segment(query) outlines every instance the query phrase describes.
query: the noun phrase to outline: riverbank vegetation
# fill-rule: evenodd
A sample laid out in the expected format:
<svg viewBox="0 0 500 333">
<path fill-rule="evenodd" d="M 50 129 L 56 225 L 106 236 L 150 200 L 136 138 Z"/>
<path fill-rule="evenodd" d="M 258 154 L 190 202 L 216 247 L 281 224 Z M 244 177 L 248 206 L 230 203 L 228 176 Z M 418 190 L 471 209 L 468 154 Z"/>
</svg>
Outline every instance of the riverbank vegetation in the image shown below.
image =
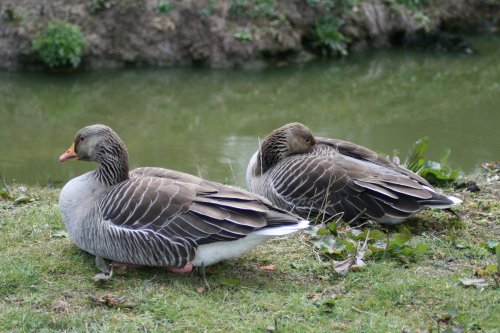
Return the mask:
<svg viewBox="0 0 500 333">
<path fill-rule="evenodd" d="M 390 331 L 394 332 L 467 331 L 494 332 L 500 325 L 497 314 L 500 309 L 498 266 L 498 250 L 500 210 L 500 195 L 498 166 L 492 163 L 483 165 L 484 170 L 480 175 L 467 177 L 454 187 L 444 190 L 464 199 L 463 205 L 455 210 L 460 218 L 442 211 L 426 210 L 404 225 L 388 228 L 364 225 L 353 229 L 330 230 L 326 228 L 324 233 L 346 232 L 352 234 L 352 240 L 362 245 L 368 241 L 372 254 L 364 264 L 348 265 L 346 270 L 330 259 L 336 253 L 327 253 L 314 245 L 313 236 L 306 233 L 268 242 L 241 258 L 218 264 L 208 269 L 208 278 L 211 288 L 206 288 L 199 274 L 177 275 L 158 269 L 129 269 L 114 276 L 110 281 L 96 283 L 92 278 L 96 272 L 93 257 L 77 248 L 66 235 L 57 204 L 59 189 L 24 187 L 17 184 L 1 184 L 0 221 L 0 331 L 105 331 L 109 332 L 164 331 L 304 331 Z M 392 247 L 378 252 L 376 241 L 387 241 Z"/>
<path fill-rule="evenodd" d="M 317 57 L 340 57 L 361 50 L 400 46 L 442 52 L 473 53 L 474 47 L 459 34 L 481 31 L 493 32 L 499 30 L 500 2 L 496 0 L 449 0 L 443 1 L 421 0 L 285 0 L 194 0 L 184 1 L 162 0 L 81 0 L 69 2 L 60 0 L 5 1 L 0 7 L 0 67 L 8 69 L 39 69 L 79 65 L 84 68 L 102 68 L 132 66 L 200 65 L 214 67 L 234 67 L 307 61 Z M 53 61 L 54 51 L 49 58 L 39 48 L 40 31 L 51 29 L 55 21 L 75 32 L 81 31 L 82 36 L 71 40 L 79 42 L 68 49 L 68 39 L 45 38 L 45 49 L 53 49 L 70 50 L 71 60 Z M 84 48 L 79 39 L 86 40 Z"/>
</svg>

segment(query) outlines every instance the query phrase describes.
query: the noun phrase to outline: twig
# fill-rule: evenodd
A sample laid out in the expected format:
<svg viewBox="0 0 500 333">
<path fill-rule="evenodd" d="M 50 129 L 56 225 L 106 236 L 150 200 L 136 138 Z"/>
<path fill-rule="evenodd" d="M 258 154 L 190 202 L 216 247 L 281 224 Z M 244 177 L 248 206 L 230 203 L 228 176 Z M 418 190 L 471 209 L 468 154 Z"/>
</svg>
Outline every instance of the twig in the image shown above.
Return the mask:
<svg viewBox="0 0 500 333">
<path fill-rule="evenodd" d="M 366 206 L 361 212 L 348 222 L 345 224 L 350 225 L 358 220 L 367 210 Z"/>
<path fill-rule="evenodd" d="M 234 183 L 237 187 L 237 184 L 238 186 L 235 174 L 233 169 L 232 166 L 230 159 L 229 157 L 228 160 L 228 161 L 231 172 L 233 177 Z"/>
<path fill-rule="evenodd" d="M 378 316 L 377 314 L 361 310 L 353 306 L 352 305 L 352 309 L 360 313 L 368 314 L 374 316 Z"/>
<path fill-rule="evenodd" d="M 438 333 L 440 332 L 440 324 L 439 320 L 437 320 L 433 318 L 428 314 L 425 311 L 424 313 L 429 319 L 437 324 Z"/>
</svg>

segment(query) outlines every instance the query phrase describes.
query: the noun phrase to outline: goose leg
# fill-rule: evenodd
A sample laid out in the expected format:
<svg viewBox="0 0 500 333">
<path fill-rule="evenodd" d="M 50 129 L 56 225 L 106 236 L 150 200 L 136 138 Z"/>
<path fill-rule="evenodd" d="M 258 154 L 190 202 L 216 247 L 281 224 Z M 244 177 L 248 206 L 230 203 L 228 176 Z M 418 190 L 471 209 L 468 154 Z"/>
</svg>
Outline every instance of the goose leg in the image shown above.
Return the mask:
<svg viewBox="0 0 500 333">
<path fill-rule="evenodd" d="M 102 272 L 95 275 L 94 278 L 95 281 L 103 281 L 108 280 L 112 277 L 113 273 L 113 266 L 111 265 L 109 260 L 99 256 L 95 256 L 95 263 L 97 267 L 97 268 Z"/>
<path fill-rule="evenodd" d="M 206 276 L 206 272 L 205 267 L 206 269 L 205 263 L 204 265 L 203 261 L 200 268 L 204 283 L 208 290 L 210 290 L 210 286 L 207 280 Z"/>
<path fill-rule="evenodd" d="M 111 273 L 110 262 L 110 261 L 102 257 L 98 256 L 96 256 L 95 259 L 95 263 L 98 269 L 103 273 L 108 275 Z"/>
</svg>

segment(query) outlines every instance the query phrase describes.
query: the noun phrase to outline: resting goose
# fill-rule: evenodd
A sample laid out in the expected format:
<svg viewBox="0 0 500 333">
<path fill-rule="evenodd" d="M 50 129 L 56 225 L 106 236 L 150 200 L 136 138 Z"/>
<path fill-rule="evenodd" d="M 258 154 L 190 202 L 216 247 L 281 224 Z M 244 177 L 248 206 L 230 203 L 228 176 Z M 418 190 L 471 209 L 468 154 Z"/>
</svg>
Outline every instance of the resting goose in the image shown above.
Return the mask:
<svg viewBox="0 0 500 333">
<path fill-rule="evenodd" d="M 59 157 L 59 161 L 77 160 L 97 162 L 97 169 L 70 180 L 61 191 L 59 205 L 69 235 L 78 247 L 96 256 L 96 262 L 104 272 L 103 259 L 127 264 L 164 267 L 175 272 L 190 272 L 193 266 L 203 266 L 239 256 L 264 241 L 274 237 L 291 234 L 307 227 L 309 222 L 274 206 L 264 198 L 240 189 L 205 180 L 188 174 L 160 168 L 146 167 L 129 171 L 127 150 L 123 142 L 111 128 L 103 125 L 92 125 L 83 128 L 77 134 L 71 147 Z"/>
<path fill-rule="evenodd" d="M 397 224 L 412 216 L 425 206 L 443 209 L 461 203 L 460 199 L 438 193 L 426 180 L 414 173 L 393 163 L 367 148 L 345 141 L 327 138 L 315 137 L 307 127 L 299 123 L 290 123 L 271 132 L 262 142 L 259 149 L 252 157 L 247 169 L 247 183 L 251 192 L 264 196 L 277 206 L 298 214 L 303 217 L 317 216 L 327 220 L 341 214 L 344 220 L 349 221 L 358 216 L 365 219 L 369 218 L 383 224 Z"/>
</svg>

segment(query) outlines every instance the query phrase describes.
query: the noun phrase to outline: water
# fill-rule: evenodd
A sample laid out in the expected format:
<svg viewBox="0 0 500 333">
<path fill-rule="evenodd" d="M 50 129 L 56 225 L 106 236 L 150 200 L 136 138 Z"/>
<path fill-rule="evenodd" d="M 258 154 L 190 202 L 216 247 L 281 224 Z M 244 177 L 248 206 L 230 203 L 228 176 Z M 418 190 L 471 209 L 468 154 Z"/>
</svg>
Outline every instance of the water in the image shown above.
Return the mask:
<svg viewBox="0 0 500 333">
<path fill-rule="evenodd" d="M 450 164 L 467 172 L 473 171 L 479 162 L 500 159 L 500 144 L 498 133 L 500 121 L 500 36 L 483 36 L 473 39 L 480 53 L 474 56 L 440 55 L 402 50 L 392 50 L 359 54 L 340 61 L 321 61 L 309 64 L 258 70 L 166 69 L 132 69 L 61 75 L 14 73 L 0 73 L 0 172 L 6 179 L 31 184 L 54 184 L 59 187 L 69 179 L 95 167 L 89 162 L 58 163 L 58 157 L 70 145 L 77 130 L 88 124 L 104 123 L 115 129 L 128 146 L 131 166 L 160 166 L 203 176 L 209 179 L 245 185 L 244 176 L 248 159 L 257 148 L 258 137 L 263 138 L 269 131 L 288 122 L 299 121 L 307 125 L 318 135 L 349 140 L 389 154 L 395 149 L 403 153 L 419 138 L 428 135 L 431 140 L 428 158 L 439 159 L 446 146 L 452 149 Z"/>
</svg>

